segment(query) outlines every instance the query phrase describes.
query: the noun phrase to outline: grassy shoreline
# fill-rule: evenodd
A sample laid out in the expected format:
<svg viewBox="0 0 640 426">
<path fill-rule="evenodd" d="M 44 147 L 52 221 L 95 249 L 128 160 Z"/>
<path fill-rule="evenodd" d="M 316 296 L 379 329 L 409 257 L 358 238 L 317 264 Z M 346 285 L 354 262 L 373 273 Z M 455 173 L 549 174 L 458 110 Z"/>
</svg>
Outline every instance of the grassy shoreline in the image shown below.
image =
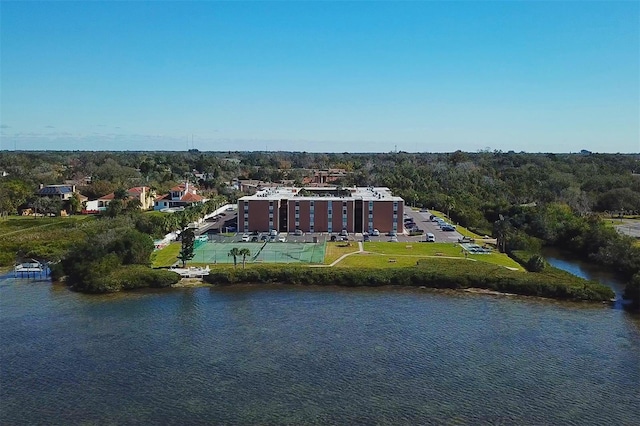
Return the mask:
<svg viewBox="0 0 640 426">
<path fill-rule="evenodd" d="M 203 280 L 208 283 L 221 285 L 274 283 L 299 285 L 341 286 L 346 287 L 376 287 L 389 286 L 420 287 L 461 290 L 466 289 L 477 289 L 526 296 L 533 296 L 564 300 L 609 302 L 615 295 L 611 289 L 596 282 L 584 280 L 552 267 L 546 273 L 526 273 L 511 271 L 499 266 L 473 262 L 468 263 L 468 267 L 460 268 L 460 261 L 448 259 L 431 259 L 411 267 L 380 268 L 366 267 L 336 268 L 315 268 L 275 265 L 243 269 L 223 268 L 215 268 Z"/>
</svg>

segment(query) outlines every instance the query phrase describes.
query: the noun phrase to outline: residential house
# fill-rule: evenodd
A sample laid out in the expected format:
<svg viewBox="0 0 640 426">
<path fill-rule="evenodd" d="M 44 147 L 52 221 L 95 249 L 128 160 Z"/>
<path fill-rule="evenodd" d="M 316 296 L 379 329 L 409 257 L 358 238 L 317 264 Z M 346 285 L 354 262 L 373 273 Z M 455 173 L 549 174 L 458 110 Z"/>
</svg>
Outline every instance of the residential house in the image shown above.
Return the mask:
<svg viewBox="0 0 640 426">
<path fill-rule="evenodd" d="M 140 187 L 134 187 L 127 190 L 127 200 L 139 200 L 141 210 L 149 210 L 154 204 L 155 193 L 148 187 L 144 186 Z M 86 203 L 83 212 L 84 214 L 93 213 L 97 213 L 105 211 L 112 200 L 115 199 L 115 193 L 112 192 L 101 197 L 95 200 L 89 201 Z"/>
<path fill-rule="evenodd" d="M 188 207 L 192 205 L 203 203 L 208 200 L 197 193 L 197 189 L 192 185 L 187 182 L 185 184 L 181 184 L 171 189 L 169 193 L 157 198 L 154 203 L 154 210 L 159 210 L 181 208 Z"/>
<path fill-rule="evenodd" d="M 41 184 L 36 194 L 40 197 L 46 197 L 65 201 L 70 199 L 76 191 L 75 185 L 45 185 Z"/>
</svg>

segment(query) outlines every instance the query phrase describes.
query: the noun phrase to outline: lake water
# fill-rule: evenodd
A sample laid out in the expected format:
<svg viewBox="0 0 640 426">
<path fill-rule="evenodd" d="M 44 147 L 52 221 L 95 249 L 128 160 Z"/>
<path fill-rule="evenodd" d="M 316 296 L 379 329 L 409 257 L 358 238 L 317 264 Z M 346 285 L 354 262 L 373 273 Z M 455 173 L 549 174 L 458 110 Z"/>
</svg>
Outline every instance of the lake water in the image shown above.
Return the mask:
<svg viewBox="0 0 640 426">
<path fill-rule="evenodd" d="M 74 293 L 46 281 L 0 279 L 0 424 L 243 424 L 407 424 L 510 424 L 637 425 L 640 405 L 640 323 L 622 310 L 600 305 L 561 303 L 544 300 L 410 289 L 372 289 L 254 287 L 176 289 L 93 296 Z"/>
</svg>

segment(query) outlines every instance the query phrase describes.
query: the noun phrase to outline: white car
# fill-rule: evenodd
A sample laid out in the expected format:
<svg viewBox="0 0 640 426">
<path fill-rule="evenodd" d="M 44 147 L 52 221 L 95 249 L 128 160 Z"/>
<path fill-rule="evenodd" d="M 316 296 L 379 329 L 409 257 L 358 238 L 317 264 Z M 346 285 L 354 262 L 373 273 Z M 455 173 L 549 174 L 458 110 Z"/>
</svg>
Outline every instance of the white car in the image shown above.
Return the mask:
<svg viewBox="0 0 640 426">
<path fill-rule="evenodd" d="M 282 236 L 277 240 L 280 242 L 284 242 L 282 243 L 286 242 L 286 237 Z"/>
<path fill-rule="evenodd" d="M 379 230 L 378 229 L 374 229 L 371 234 L 373 236 L 379 236 L 380 234 Z"/>
<path fill-rule="evenodd" d="M 251 237 L 250 236 L 249 234 L 243 234 L 242 239 L 243 242 L 249 242 Z"/>
</svg>

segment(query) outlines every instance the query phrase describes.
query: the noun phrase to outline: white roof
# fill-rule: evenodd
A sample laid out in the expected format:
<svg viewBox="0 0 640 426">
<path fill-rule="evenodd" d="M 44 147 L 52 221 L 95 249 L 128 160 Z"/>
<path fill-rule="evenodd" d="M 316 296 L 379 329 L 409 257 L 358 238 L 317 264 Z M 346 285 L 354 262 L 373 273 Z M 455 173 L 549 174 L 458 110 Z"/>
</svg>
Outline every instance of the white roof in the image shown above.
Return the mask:
<svg viewBox="0 0 640 426">
<path fill-rule="evenodd" d="M 244 201 L 265 199 L 272 200 L 288 199 L 295 200 L 352 200 L 375 201 L 381 200 L 388 201 L 403 201 L 402 197 L 393 196 L 388 187 L 346 187 L 342 188 L 330 187 L 306 187 L 302 188 L 292 187 L 277 187 L 273 188 L 267 188 L 249 196 L 245 196 L 239 199 Z M 306 195 L 298 195 L 304 188 Z M 338 194 L 341 191 L 344 195 Z"/>
</svg>

